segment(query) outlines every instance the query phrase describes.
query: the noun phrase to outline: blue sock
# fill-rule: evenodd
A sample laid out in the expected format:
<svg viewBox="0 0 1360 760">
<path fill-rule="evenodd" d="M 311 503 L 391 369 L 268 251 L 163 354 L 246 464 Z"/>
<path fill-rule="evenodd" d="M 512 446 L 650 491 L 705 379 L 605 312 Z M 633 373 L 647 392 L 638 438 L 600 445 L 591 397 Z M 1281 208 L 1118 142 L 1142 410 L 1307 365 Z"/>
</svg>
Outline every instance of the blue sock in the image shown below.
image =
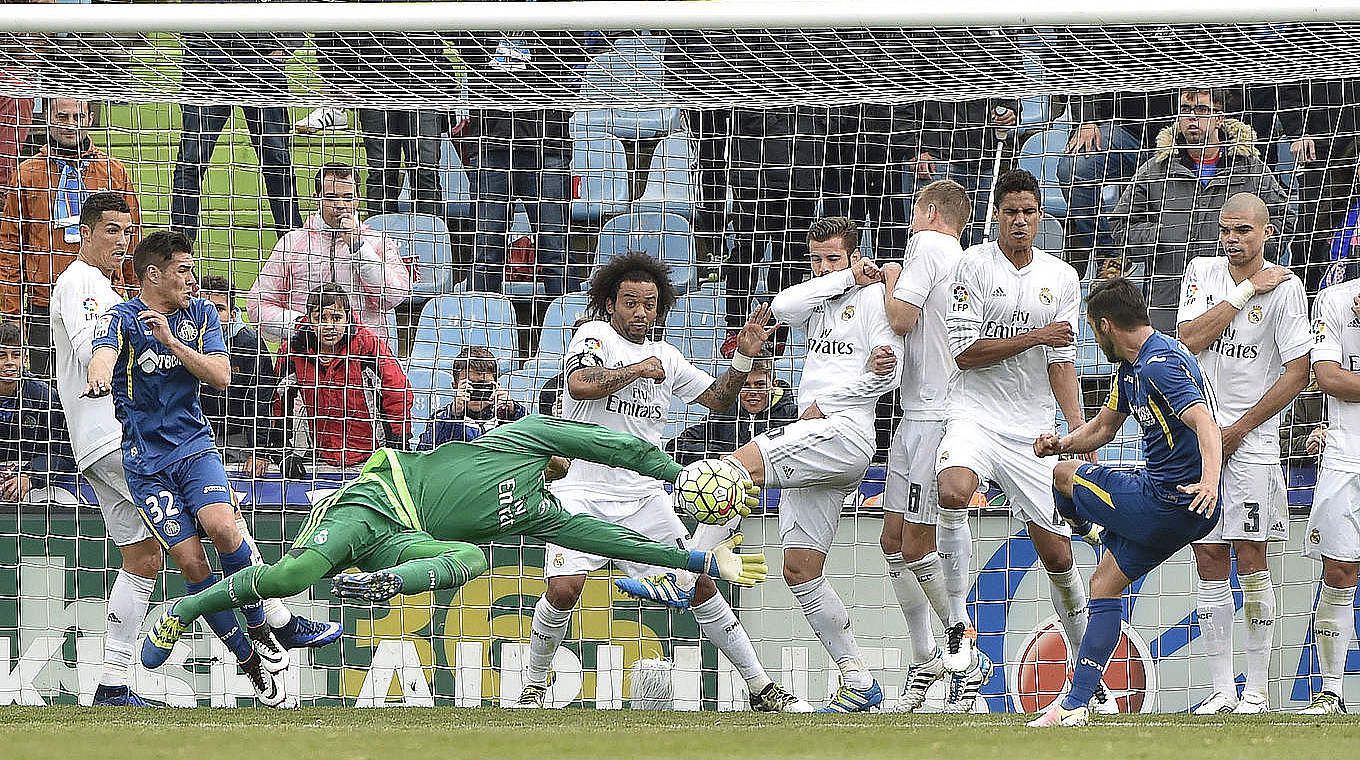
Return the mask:
<svg viewBox="0 0 1360 760">
<path fill-rule="evenodd" d="M 1080 643 L 1070 691 L 1061 704 L 1064 709 L 1072 709 L 1089 704 L 1105 668 L 1117 645 L 1120 634 L 1122 614 L 1122 601 L 1117 598 L 1095 598 L 1088 601 L 1088 619 L 1086 631 Z"/>
<path fill-rule="evenodd" d="M 1063 494 L 1058 489 L 1054 488 L 1052 490 L 1055 506 L 1060 516 L 1075 524 L 1073 529 L 1079 534 L 1084 535 L 1090 531 L 1092 527 L 1091 521 L 1080 518 L 1077 513 L 1075 503 L 1072 498 Z"/>
<path fill-rule="evenodd" d="M 209 627 L 237 658 L 238 663 L 246 661 L 253 651 L 245 636 L 233 609 L 229 609 L 206 615 L 203 618 Z M 197 583 L 186 582 L 186 588 L 189 594 L 195 594 L 212 586 L 221 579 L 215 574 L 211 574 L 204 580 Z"/>
<path fill-rule="evenodd" d="M 249 543 L 243 540 L 235 551 L 228 553 L 218 552 L 224 575 L 229 576 L 252 565 L 252 553 Z M 245 617 L 248 626 L 255 629 L 265 623 L 265 614 L 261 602 L 254 602 L 240 608 Z"/>
</svg>

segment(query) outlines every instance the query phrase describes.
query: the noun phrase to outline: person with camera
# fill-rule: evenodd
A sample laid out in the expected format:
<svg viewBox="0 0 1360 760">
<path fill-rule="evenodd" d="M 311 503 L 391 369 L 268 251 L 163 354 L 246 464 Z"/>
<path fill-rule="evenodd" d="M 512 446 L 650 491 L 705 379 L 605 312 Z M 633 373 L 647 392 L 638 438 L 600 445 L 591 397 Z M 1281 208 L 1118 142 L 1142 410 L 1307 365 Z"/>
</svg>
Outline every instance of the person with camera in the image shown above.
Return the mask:
<svg viewBox="0 0 1360 760">
<path fill-rule="evenodd" d="M 467 347 L 454 358 L 454 400 L 437 411 L 416 445 L 417 450 L 425 451 L 449 441 L 470 441 L 501 424 L 517 420 L 527 415 L 524 406 L 511 398 L 507 390 L 499 386 L 496 378 L 497 364 L 494 354 L 486 347 Z"/>
</svg>

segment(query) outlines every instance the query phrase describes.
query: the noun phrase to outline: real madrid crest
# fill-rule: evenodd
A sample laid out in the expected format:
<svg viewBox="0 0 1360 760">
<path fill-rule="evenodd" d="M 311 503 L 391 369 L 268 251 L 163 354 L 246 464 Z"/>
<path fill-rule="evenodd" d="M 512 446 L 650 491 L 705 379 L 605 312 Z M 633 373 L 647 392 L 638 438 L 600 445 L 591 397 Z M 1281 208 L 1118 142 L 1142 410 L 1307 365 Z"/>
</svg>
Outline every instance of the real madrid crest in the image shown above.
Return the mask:
<svg viewBox="0 0 1360 760">
<path fill-rule="evenodd" d="M 1248 320 L 1251 324 L 1260 324 L 1263 318 L 1263 309 L 1259 304 L 1253 306 L 1249 311 L 1247 316 Z"/>
<path fill-rule="evenodd" d="M 179 338 L 186 343 L 192 343 L 196 341 L 198 337 L 198 330 L 195 324 L 190 321 L 186 320 L 181 322 L 176 328 L 176 333 Z"/>
<path fill-rule="evenodd" d="M 1053 297 L 1050 288 L 1042 288 L 1039 293 L 1039 300 L 1045 305 L 1051 305 L 1053 301 Z"/>
<path fill-rule="evenodd" d="M 841 318 L 843 321 L 847 321 L 853 318 L 855 309 L 853 305 L 847 305 L 844 309 L 841 314 Z"/>
</svg>

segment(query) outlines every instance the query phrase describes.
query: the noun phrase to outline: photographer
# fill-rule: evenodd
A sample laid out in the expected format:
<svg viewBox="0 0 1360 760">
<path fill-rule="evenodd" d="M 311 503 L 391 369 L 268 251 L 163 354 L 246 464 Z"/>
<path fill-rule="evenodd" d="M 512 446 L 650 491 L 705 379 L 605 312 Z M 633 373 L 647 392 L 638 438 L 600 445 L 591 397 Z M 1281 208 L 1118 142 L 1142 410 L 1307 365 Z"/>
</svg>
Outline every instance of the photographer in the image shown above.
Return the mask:
<svg viewBox="0 0 1360 760">
<path fill-rule="evenodd" d="M 484 347 L 464 348 L 454 359 L 454 400 L 436 412 L 430 425 L 422 435 L 417 445 L 417 450 L 428 450 L 451 440 L 469 441 L 500 424 L 519 419 L 527 414 L 525 408 L 510 397 L 508 392 L 499 386 L 496 378 L 497 362 L 491 351 Z"/>
</svg>

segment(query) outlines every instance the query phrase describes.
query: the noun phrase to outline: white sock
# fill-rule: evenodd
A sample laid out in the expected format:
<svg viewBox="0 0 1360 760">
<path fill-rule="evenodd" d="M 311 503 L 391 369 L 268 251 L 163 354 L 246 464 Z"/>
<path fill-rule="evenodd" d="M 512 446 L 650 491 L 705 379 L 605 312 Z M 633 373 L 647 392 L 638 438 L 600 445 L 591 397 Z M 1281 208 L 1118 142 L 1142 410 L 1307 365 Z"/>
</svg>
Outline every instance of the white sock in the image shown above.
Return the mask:
<svg viewBox="0 0 1360 760">
<path fill-rule="evenodd" d="M 874 680 L 865 666 L 853 634 L 847 609 L 829 582 L 823 577 L 818 577 L 804 583 L 790 586 L 790 590 L 798 601 L 811 627 L 841 671 L 847 686 L 858 689 L 868 689 Z"/>
<path fill-rule="evenodd" d="M 267 624 L 272 628 L 282 628 L 292 621 L 293 615 L 281 600 L 275 598 L 261 599 L 261 601 Z M 251 550 L 251 565 L 263 565 L 264 563 L 244 516 L 238 515 L 235 521 L 238 531 Z"/>
<path fill-rule="evenodd" d="M 746 682 L 750 694 L 757 694 L 772 682 L 760 664 L 749 636 L 726 600 L 718 593 L 708 600 L 690 608 L 705 637 L 723 653 Z"/>
<path fill-rule="evenodd" d="M 553 657 L 567 634 L 573 610 L 558 610 L 549 603 L 545 597 L 541 597 L 536 604 L 532 623 L 528 664 L 524 676 L 524 684 L 546 685 Z"/>
<path fill-rule="evenodd" d="M 1339 588 L 1331 587 L 1323 583 L 1315 617 L 1313 633 L 1317 648 L 1322 680 L 1322 689 L 1341 696 L 1346 656 L 1355 633 L 1354 622 L 1354 605 L 1357 587 Z"/>
<path fill-rule="evenodd" d="M 107 608 L 108 619 L 105 640 L 104 669 L 99 681 L 100 685 L 116 687 L 127 685 L 127 671 L 138 643 L 141 622 L 145 619 L 149 605 L 149 599 L 155 586 L 156 580 L 137 576 L 119 569 L 109 597 Z"/>
<path fill-rule="evenodd" d="M 1066 571 L 1058 573 L 1048 572 L 1051 600 L 1068 640 L 1071 656 L 1069 665 L 1075 665 L 1076 653 L 1079 648 L 1087 626 L 1087 600 L 1086 591 L 1079 572 L 1075 564 Z"/>
<path fill-rule="evenodd" d="M 1197 607 L 1198 621 L 1209 664 L 1214 690 L 1232 696 L 1236 695 L 1233 661 L 1233 620 L 1235 612 L 1229 580 L 1208 580 L 1200 579 L 1197 594 Z"/>
<path fill-rule="evenodd" d="M 714 525 L 701 523 L 697 524 L 693 534 L 685 542 L 685 548 L 693 550 L 710 552 L 720 543 L 726 540 L 739 530 L 741 519 L 739 515 L 720 525 Z"/>
<path fill-rule="evenodd" d="M 1253 573 L 1238 575 L 1243 594 L 1243 609 L 1246 628 L 1246 677 L 1245 690 L 1266 695 L 1269 677 L 1270 660 L 1273 646 L 1274 622 L 1276 618 L 1276 598 L 1269 571 L 1263 570 Z"/>
<path fill-rule="evenodd" d="M 884 555 L 889 579 L 907 624 L 912 646 L 913 663 L 925 662 L 933 656 L 936 645 L 929 615 L 930 601 L 911 565 L 906 565 L 900 552 Z M 937 586 L 943 586 L 938 574 L 933 579 Z M 933 557 L 938 565 L 938 556 L 933 553 L 928 557 Z"/>
<path fill-rule="evenodd" d="M 937 550 L 943 571 L 949 602 L 948 625 L 964 621 L 970 628 L 972 624 L 967 611 L 966 604 L 971 566 L 973 541 L 968 521 L 968 510 L 940 508 L 937 520 Z"/>
</svg>

